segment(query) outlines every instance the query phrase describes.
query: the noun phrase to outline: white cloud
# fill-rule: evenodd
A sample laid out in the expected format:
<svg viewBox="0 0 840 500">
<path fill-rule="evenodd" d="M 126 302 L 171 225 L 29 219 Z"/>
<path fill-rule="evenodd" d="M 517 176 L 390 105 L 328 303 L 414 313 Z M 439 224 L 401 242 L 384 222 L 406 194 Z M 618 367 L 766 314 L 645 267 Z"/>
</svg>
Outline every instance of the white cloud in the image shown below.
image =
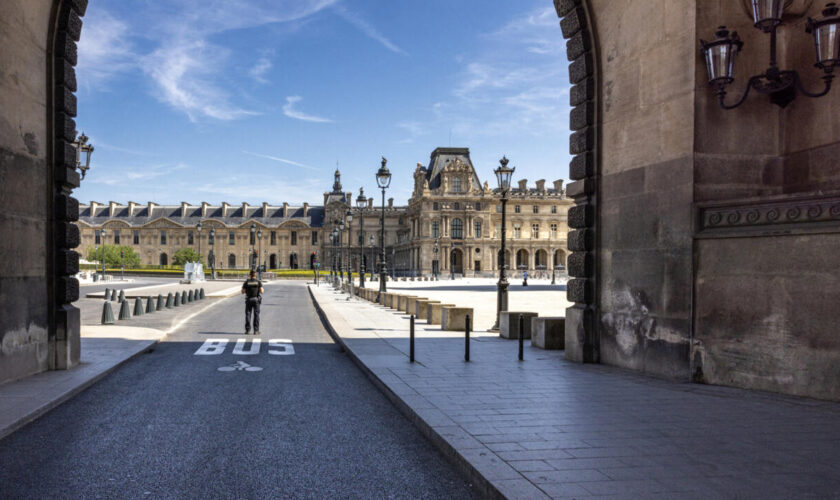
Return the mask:
<svg viewBox="0 0 840 500">
<path fill-rule="evenodd" d="M 273 64 L 271 60 L 268 57 L 264 56 L 258 59 L 254 65 L 249 71 L 249 75 L 256 81 L 259 83 L 265 84 L 269 82 L 264 75 L 272 68 Z"/>
<path fill-rule="evenodd" d="M 297 103 L 301 101 L 303 97 L 297 96 L 286 96 L 286 103 L 282 108 L 285 116 L 296 119 L 310 122 L 321 123 L 331 123 L 333 120 L 327 118 L 311 115 L 295 109 Z"/>
<path fill-rule="evenodd" d="M 278 180 L 274 177 L 264 176 L 232 176 L 225 179 L 225 183 L 209 183 L 195 187 L 194 191 L 204 195 L 216 197 L 236 203 L 243 201 L 251 203 L 258 203 L 265 201 L 275 204 L 286 202 L 295 203 L 312 202 L 323 198 L 323 180 L 309 177 L 294 181 L 288 181 Z M 277 199 L 277 196 L 286 196 L 290 194 L 295 197 L 288 199 Z M 248 200 L 242 200 L 242 196 L 247 196 Z"/>
<path fill-rule="evenodd" d="M 107 82 L 120 73 L 136 67 L 136 57 L 133 52 L 132 45 L 128 37 L 129 29 L 128 25 L 121 20 L 117 19 L 104 10 L 92 8 L 85 18 L 85 24 L 79 44 L 79 53 L 77 69 L 79 88 L 83 89 L 104 88 Z"/>
<path fill-rule="evenodd" d="M 364 19 L 357 14 L 346 10 L 342 5 L 338 4 L 333 9 L 336 13 L 346 21 L 354 26 L 367 36 L 372 39 L 378 42 L 389 50 L 395 53 L 407 55 L 406 52 L 383 35 L 374 27 Z"/>
<path fill-rule="evenodd" d="M 257 153 L 252 152 L 243 150 L 243 153 L 257 157 L 271 160 L 282 163 L 312 170 L 320 170 L 320 169 L 304 164 L 290 160 L 274 156 Z"/>
</svg>

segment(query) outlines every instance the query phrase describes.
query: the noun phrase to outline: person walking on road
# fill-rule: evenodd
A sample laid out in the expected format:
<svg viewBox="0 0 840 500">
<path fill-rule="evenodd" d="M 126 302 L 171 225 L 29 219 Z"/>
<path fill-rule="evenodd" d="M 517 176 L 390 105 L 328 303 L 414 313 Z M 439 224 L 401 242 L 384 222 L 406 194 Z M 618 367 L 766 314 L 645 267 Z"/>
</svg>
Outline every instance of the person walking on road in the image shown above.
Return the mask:
<svg viewBox="0 0 840 500">
<path fill-rule="evenodd" d="M 249 334 L 251 330 L 251 319 L 253 311 L 253 330 L 255 335 L 260 335 L 260 315 L 261 293 L 265 293 L 262 282 L 256 278 L 256 271 L 252 269 L 250 272 L 250 277 L 242 284 L 241 293 L 246 295 L 245 324 L 245 335 Z"/>
</svg>

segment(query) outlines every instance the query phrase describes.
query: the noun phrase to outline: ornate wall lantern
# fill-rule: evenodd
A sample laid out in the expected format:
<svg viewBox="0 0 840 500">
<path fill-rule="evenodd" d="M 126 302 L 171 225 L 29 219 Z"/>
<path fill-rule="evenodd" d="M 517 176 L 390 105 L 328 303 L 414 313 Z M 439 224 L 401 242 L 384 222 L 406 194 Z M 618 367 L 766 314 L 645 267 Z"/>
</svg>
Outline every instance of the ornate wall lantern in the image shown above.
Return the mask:
<svg viewBox="0 0 840 500">
<path fill-rule="evenodd" d="M 91 156 L 94 151 L 94 145 L 86 143 L 89 138 L 82 132 L 73 143 L 72 143 L 76 150 L 75 157 L 75 163 L 81 174 L 82 181 L 90 167 L 90 162 Z M 84 161 L 82 161 L 82 156 L 83 152 L 85 156 Z"/>
<path fill-rule="evenodd" d="M 751 12 L 755 27 L 770 34 L 770 60 L 768 69 L 763 73 L 750 77 L 745 90 L 739 100 L 732 104 L 725 104 L 726 89 L 734 80 L 735 56 L 741 51 L 743 44 L 736 32 L 730 32 L 722 25 L 715 33 L 715 40 L 708 42 L 701 39 L 701 51 L 705 57 L 710 86 L 714 88 L 717 94 L 720 106 L 725 109 L 733 109 L 745 101 L 751 90 L 769 95 L 772 103 L 784 107 L 796 98 L 798 92 L 809 97 L 821 97 L 829 92 L 833 77 L 833 69 L 840 61 L 840 8 L 833 2 L 827 4 L 820 19 L 807 19 L 806 32 L 813 34 L 817 54 L 815 66 L 823 70 L 824 90 L 814 93 L 810 92 L 804 88 L 796 70 L 781 70 L 777 67 L 776 54 L 776 31 L 781 22 L 785 7 L 784 0 L 752 0 Z"/>
</svg>

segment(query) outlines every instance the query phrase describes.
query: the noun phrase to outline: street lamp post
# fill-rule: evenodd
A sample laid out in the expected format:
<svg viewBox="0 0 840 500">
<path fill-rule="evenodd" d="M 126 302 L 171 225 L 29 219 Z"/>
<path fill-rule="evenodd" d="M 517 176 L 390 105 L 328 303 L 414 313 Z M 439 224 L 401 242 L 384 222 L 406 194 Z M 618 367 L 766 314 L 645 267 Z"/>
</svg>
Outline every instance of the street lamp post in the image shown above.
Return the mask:
<svg viewBox="0 0 840 500">
<path fill-rule="evenodd" d="M 364 240 L 364 211 L 368 201 L 365 199 L 363 188 L 360 188 L 360 194 L 356 200 L 357 208 L 359 209 L 360 225 L 360 265 L 359 270 L 360 282 L 359 287 L 364 289 L 365 283 L 364 277 L 365 273 Z"/>
<path fill-rule="evenodd" d="M 454 251 L 455 251 L 454 243 L 450 243 L 449 252 L 450 276 L 450 280 L 454 280 L 454 273 L 455 255 Z"/>
<path fill-rule="evenodd" d="M 339 282 L 343 284 L 344 280 L 344 269 L 345 267 L 343 247 L 343 235 L 345 228 L 345 223 L 344 219 L 340 219 L 338 227 L 339 227 L 338 238 L 337 242 L 338 246 L 338 251 L 339 257 L 338 262 Z"/>
<path fill-rule="evenodd" d="M 261 244 L 262 236 L 262 232 L 260 228 L 257 232 L 257 236 L 259 243 L 259 252 L 256 257 L 258 258 L 255 260 L 259 260 L 259 256 L 262 256 L 262 248 Z M 262 264 L 261 262 L 257 262 L 258 274 L 258 279 L 261 280 L 262 278 Z"/>
<path fill-rule="evenodd" d="M 507 311 L 508 300 L 507 293 L 509 285 L 505 275 L 506 212 L 507 197 L 510 186 L 510 181 L 515 168 L 507 168 L 509 161 L 504 155 L 500 161 L 500 165 L 494 172 L 497 178 L 498 186 L 501 196 L 502 216 L 501 239 L 501 251 L 499 261 L 499 280 L 497 286 L 497 306 L 496 323 L 490 330 L 499 330 L 500 326 L 500 316 L 502 311 Z"/>
<path fill-rule="evenodd" d="M 352 285 L 353 281 L 352 274 L 352 223 L 353 219 L 352 208 L 348 208 L 346 213 L 347 229 L 347 275 L 349 284 Z"/>
<path fill-rule="evenodd" d="M 433 251 L 434 255 L 433 275 L 436 281 L 438 276 L 439 268 L 440 264 L 438 255 L 439 251 L 439 239 L 435 238 Z"/>
<path fill-rule="evenodd" d="M 215 263 L 214 243 L 215 241 L 215 228 L 211 228 L 209 234 L 209 242 L 211 246 L 211 250 L 208 258 L 211 269 L 211 279 L 216 280 Z"/>
<path fill-rule="evenodd" d="M 371 256 L 369 269 L 370 275 L 370 280 L 373 281 L 373 279 L 375 268 L 375 256 L 374 252 L 375 246 L 375 238 L 372 233 L 369 237 L 369 245 L 371 248 Z"/>
<path fill-rule="evenodd" d="M 105 281 L 105 272 L 106 266 L 105 262 L 106 256 L 106 244 L 105 239 L 106 233 L 106 229 L 103 227 L 100 232 L 102 244 L 102 281 Z"/>
<path fill-rule="evenodd" d="M 330 256 L 330 282 L 334 283 L 334 268 L 335 262 L 334 247 L 335 245 L 334 240 L 334 236 L 333 232 L 329 232 L 329 238 L 331 246 Z"/>
<path fill-rule="evenodd" d="M 379 294 L 387 292 L 385 283 L 387 274 L 386 257 L 384 241 L 385 241 L 385 191 L 389 186 L 391 178 L 391 174 L 386 166 L 387 160 L 382 156 L 380 169 L 376 173 L 377 186 L 382 190 L 382 202 L 380 224 L 380 250 L 381 254 L 380 273 Z M 378 296 L 377 301 L 380 300 Z"/>
<path fill-rule="evenodd" d="M 251 270 L 255 270 L 256 259 L 254 257 L 254 251 L 256 231 L 256 226 L 253 222 L 250 227 L 250 242 L 252 246 L 249 257 L 249 266 Z"/>
<path fill-rule="evenodd" d="M 199 221 L 196 226 L 198 241 L 198 260 L 200 264 L 202 259 L 201 254 L 201 234 L 203 227 L 202 228 L 202 223 L 203 222 Z"/>
</svg>

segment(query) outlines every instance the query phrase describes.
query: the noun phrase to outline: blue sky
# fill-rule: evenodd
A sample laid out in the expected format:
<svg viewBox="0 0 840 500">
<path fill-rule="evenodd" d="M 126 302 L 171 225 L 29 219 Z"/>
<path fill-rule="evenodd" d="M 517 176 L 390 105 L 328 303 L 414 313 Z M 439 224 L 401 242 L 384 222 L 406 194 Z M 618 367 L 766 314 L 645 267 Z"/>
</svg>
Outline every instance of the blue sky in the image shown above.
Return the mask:
<svg viewBox="0 0 840 500">
<path fill-rule="evenodd" d="M 86 133 L 95 147 L 91 170 L 75 194 L 82 201 L 222 202 L 322 203 L 338 160 L 345 192 L 363 187 L 373 196 L 380 155 L 388 158 L 393 177 L 389 195 L 404 204 L 413 189 L 411 175 L 417 163 L 426 164 L 435 146 L 469 147 L 480 179 L 494 183 L 492 171 L 504 153 L 517 168 L 515 179 L 568 178 L 568 74 L 565 47 L 551 1 L 426 0 L 422 2 L 355 0 L 98 0 L 89 4 L 79 49 L 77 129 Z"/>
</svg>

